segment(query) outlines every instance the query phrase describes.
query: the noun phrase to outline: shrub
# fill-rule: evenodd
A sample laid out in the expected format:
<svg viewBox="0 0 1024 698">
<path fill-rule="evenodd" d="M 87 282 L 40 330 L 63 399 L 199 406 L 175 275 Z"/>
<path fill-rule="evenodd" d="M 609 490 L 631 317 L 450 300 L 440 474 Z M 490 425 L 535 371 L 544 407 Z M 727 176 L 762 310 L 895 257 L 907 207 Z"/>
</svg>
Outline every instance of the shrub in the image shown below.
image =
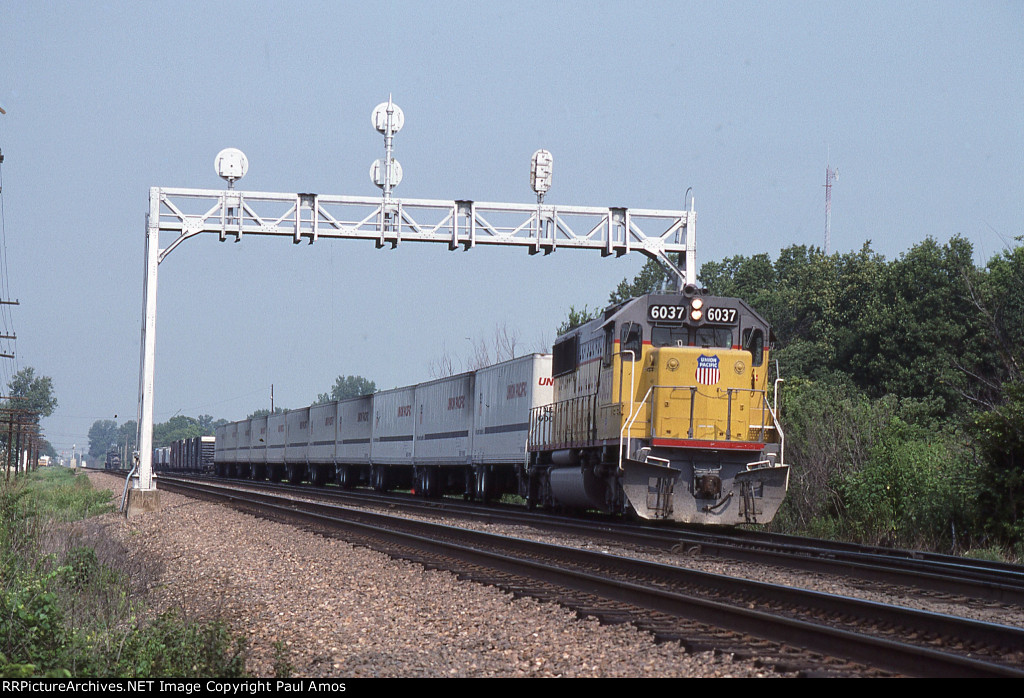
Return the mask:
<svg viewBox="0 0 1024 698">
<path fill-rule="evenodd" d="M 63 524 L 111 509 L 109 492 L 94 492 L 87 478 L 59 468 L 48 468 L 0 487 L 0 515 L 5 524 L 0 529 L 0 675 L 7 677 L 95 677 L 202 676 L 235 677 L 244 675 L 245 642 L 233 637 L 227 625 L 220 621 L 194 622 L 168 612 L 147 623 L 140 621 L 142 601 L 132 595 L 132 584 L 140 571 L 124 549 L 108 540 L 84 541 Z"/>
</svg>

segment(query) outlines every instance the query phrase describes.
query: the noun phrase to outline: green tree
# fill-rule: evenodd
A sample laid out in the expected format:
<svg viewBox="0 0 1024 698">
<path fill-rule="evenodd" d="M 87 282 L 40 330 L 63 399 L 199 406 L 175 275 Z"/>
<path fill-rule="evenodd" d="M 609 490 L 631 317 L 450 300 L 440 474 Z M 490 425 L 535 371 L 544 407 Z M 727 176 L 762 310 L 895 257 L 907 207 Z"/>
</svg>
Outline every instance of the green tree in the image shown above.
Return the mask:
<svg viewBox="0 0 1024 698">
<path fill-rule="evenodd" d="M 982 503 L 987 528 L 1003 541 L 1024 547 L 1024 383 L 1015 382 L 1004 385 L 1004 402 L 993 409 L 978 414 L 971 425 L 971 430 L 982 457 L 988 466 L 983 476 L 983 489 L 987 494 Z"/>
<path fill-rule="evenodd" d="M 117 443 L 119 447 L 127 447 L 127 451 L 129 455 L 137 448 L 138 423 L 134 420 L 128 420 L 119 426 L 117 433 Z"/>
<path fill-rule="evenodd" d="M 200 415 L 197 420 L 200 427 L 202 429 L 203 435 L 210 436 L 214 435 L 217 428 L 225 424 L 230 423 L 225 419 L 214 419 L 214 417 L 210 415 Z"/>
<path fill-rule="evenodd" d="M 961 406 L 967 384 L 965 370 L 974 371 L 982 364 L 978 339 L 982 333 L 979 316 L 970 296 L 968 281 L 976 272 L 972 259 L 972 246 L 964 238 L 956 237 L 944 246 L 930 238 L 916 245 L 897 260 L 886 265 L 878 286 L 875 312 L 862 314 L 855 330 L 860 346 L 849 354 L 850 369 L 855 381 L 873 396 L 888 394 L 934 400 L 936 412 L 952 416 Z"/>
<path fill-rule="evenodd" d="M 319 404 L 372 394 L 376 392 L 375 382 L 360 376 L 349 375 L 345 376 L 338 375 L 334 385 L 329 393 L 320 393 L 313 404 Z"/>
<path fill-rule="evenodd" d="M 89 443 L 89 455 L 95 458 L 102 458 L 110 448 L 116 445 L 118 441 L 118 426 L 116 421 L 112 420 L 98 420 L 93 423 L 88 433 Z"/>
<path fill-rule="evenodd" d="M 246 419 L 251 419 L 259 417 L 269 416 L 271 413 L 270 409 L 262 408 L 256 410 L 248 415 Z M 278 406 L 273 410 L 273 414 L 279 414 L 287 411 L 285 408 Z"/>
<path fill-rule="evenodd" d="M 153 425 L 153 441 L 154 447 L 164 447 L 169 446 L 175 441 L 192 438 L 204 435 L 197 419 L 178 414 L 166 422 Z"/>
<path fill-rule="evenodd" d="M 585 305 L 582 310 L 577 310 L 574 306 L 570 306 L 567 317 L 556 330 L 556 336 L 560 336 L 584 324 L 597 317 L 602 312 L 598 309 L 591 310 Z"/>
<path fill-rule="evenodd" d="M 990 409 L 1002 402 L 1002 384 L 1009 382 L 1020 382 L 1024 377 L 1024 246 L 1019 246 L 992 259 L 983 272 L 967 280 L 973 310 L 977 313 L 983 331 L 978 338 L 983 343 L 976 372 L 967 371 L 970 389 L 967 396 L 976 404 Z"/>
<path fill-rule="evenodd" d="M 58 402 L 53 393 L 52 378 L 45 376 L 36 377 L 34 368 L 27 367 L 14 374 L 8 385 L 8 395 L 16 399 L 8 406 L 21 410 L 26 410 L 31 414 L 34 421 L 50 416 L 57 406 Z"/>
<path fill-rule="evenodd" d="M 675 282 L 674 274 L 670 275 L 664 266 L 655 259 L 648 259 L 638 274 L 630 281 L 623 279 L 609 297 L 609 304 L 613 305 L 638 296 L 656 292 Z"/>
<path fill-rule="evenodd" d="M 50 456 L 55 463 L 58 456 L 56 451 L 50 442 L 44 438 L 41 438 L 39 443 L 40 453 L 43 455 Z"/>
</svg>

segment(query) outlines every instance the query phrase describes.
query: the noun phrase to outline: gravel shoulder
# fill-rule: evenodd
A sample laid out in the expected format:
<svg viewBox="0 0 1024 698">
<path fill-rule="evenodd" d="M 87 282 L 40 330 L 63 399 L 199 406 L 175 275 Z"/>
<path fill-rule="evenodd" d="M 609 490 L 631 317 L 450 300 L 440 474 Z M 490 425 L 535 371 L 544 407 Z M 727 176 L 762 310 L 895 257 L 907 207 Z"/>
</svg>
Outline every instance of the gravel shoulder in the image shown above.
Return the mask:
<svg viewBox="0 0 1024 698">
<path fill-rule="evenodd" d="M 782 565 L 757 564 L 700 554 L 675 553 L 630 547 L 588 539 L 583 541 L 579 536 L 555 534 L 529 526 L 478 521 L 471 524 L 475 529 L 500 535 L 514 536 L 536 541 L 603 552 L 727 576 L 790 586 L 890 605 L 900 606 L 1016 627 L 1024 629 L 1024 608 L 936 592 L 930 593 L 888 584 L 823 573 L 799 571 Z M 448 517 L 441 510 L 434 514 L 408 513 L 389 506 L 367 506 L 351 505 L 357 508 L 432 521 L 458 527 L 467 525 L 465 519 Z M 317 501 L 313 495 L 306 501 Z"/>
<path fill-rule="evenodd" d="M 462 580 L 447 572 L 431 570 L 331 538 L 245 514 L 222 506 L 162 491 L 160 511 L 126 520 L 116 512 L 91 520 L 89 526 L 118 540 L 135 559 L 145 558 L 150 577 L 147 602 L 154 613 L 177 607 L 193 618 L 223 617 L 248 638 L 250 674 L 270 678 L 285 661 L 297 677 L 755 677 L 779 675 L 754 660 L 707 652 L 688 655 L 676 642 L 656 644 L 651 636 L 628 625 L 602 625 L 557 605 L 516 598 L 498 589 Z M 95 487 L 111 489 L 120 497 L 124 481 L 103 473 L 89 473 Z"/>
</svg>

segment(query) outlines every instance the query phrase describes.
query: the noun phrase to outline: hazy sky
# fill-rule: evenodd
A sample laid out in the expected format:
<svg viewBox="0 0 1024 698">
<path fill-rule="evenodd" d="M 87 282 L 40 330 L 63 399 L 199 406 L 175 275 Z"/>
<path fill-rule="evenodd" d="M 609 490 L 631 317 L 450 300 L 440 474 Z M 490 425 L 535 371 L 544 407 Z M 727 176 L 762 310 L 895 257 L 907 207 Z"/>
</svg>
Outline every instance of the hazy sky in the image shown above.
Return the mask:
<svg viewBox="0 0 1024 698">
<path fill-rule="evenodd" d="M 241 190 L 376 196 L 367 169 L 383 152 L 383 138 L 369 125 L 372 108 L 392 94 L 407 118 L 394 143 L 405 177 L 394 195 L 400 197 L 530 202 L 529 158 L 538 147 L 554 153 L 554 181 L 548 203 L 681 209 L 687 187 L 696 194 L 698 262 L 778 250 L 791 244 L 823 245 L 825 158 L 840 172 L 833 190 L 832 247 L 839 252 L 860 248 L 866 240 L 891 259 L 925 238 L 967 237 L 982 264 L 1024 231 L 1024 2 L 515 2 L 195 2 L 51 2 L 0 0 L 0 133 L 5 293 L 22 304 L 4 308 L 3 329 L 17 332 L 16 361 L 0 360 L 0 381 L 27 365 L 53 378 L 60 406 L 43 428 L 58 451 L 84 445 L 93 420 L 136 418 L 145 216 L 150 186 L 222 188 L 212 163 L 220 148 L 239 147 L 251 162 Z M 426 380 L 431 361 L 446 353 L 465 358 L 474 340 L 503 325 L 518 331 L 524 350 L 550 343 L 569 306 L 602 305 L 617 282 L 638 272 L 644 257 L 602 258 L 597 253 L 561 250 L 548 257 L 492 247 L 451 253 L 442 245 L 404 244 L 394 251 L 359 242 L 328 241 L 296 246 L 281 238 L 245 238 L 240 245 L 203 235 L 182 245 L 160 266 L 155 419 L 204 414 L 235 420 L 268 403 L 273 382 L 278 405 L 297 408 L 329 389 L 338 374 L 361 374 L 385 388 Z"/>
</svg>

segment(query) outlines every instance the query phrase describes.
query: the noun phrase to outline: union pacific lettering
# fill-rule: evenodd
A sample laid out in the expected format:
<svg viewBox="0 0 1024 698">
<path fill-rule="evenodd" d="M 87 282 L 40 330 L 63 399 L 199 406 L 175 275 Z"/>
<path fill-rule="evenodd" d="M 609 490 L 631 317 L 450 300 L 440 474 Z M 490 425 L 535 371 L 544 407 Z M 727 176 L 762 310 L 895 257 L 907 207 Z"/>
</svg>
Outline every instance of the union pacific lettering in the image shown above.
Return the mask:
<svg viewBox="0 0 1024 698">
<path fill-rule="evenodd" d="M 553 377 L 540 377 L 538 380 L 538 385 L 543 386 L 554 386 Z"/>
<path fill-rule="evenodd" d="M 448 410 L 460 410 L 465 408 L 465 396 L 459 396 L 455 397 L 448 397 Z"/>
</svg>

